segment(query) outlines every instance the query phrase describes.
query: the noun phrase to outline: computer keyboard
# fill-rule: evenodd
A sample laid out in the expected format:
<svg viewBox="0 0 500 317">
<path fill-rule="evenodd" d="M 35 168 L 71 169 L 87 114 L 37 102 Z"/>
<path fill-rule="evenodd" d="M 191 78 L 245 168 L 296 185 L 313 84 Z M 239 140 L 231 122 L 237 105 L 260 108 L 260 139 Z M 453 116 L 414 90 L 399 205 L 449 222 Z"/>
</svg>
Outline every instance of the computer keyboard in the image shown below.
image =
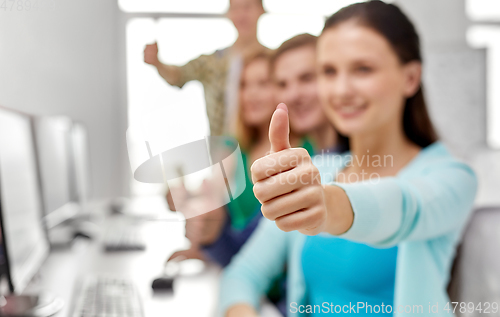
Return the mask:
<svg viewBox="0 0 500 317">
<path fill-rule="evenodd" d="M 119 229 L 115 229 L 108 231 L 103 242 L 105 251 L 109 252 L 120 251 L 140 251 L 145 250 L 146 246 L 145 242 L 142 235 L 136 229 L 132 228 L 123 228 Z"/>
<path fill-rule="evenodd" d="M 138 292 L 134 284 L 129 280 L 117 277 L 101 276 L 88 276 L 83 281 L 80 291 L 75 299 L 75 305 L 72 317 L 143 317 L 142 306 Z"/>
</svg>

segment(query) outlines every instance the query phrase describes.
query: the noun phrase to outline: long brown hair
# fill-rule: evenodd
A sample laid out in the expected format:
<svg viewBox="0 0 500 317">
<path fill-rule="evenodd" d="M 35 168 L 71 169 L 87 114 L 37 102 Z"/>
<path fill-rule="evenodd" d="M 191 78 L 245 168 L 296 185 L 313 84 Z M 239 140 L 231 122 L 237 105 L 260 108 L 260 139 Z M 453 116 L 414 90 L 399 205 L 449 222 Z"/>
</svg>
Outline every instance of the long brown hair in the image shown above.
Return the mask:
<svg viewBox="0 0 500 317">
<path fill-rule="evenodd" d="M 322 33 L 344 22 L 353 21 L 376 31 L 387 39 L 396 53 L 402 64 L 406 64 L 413 61 L 422 62 L 419 37 L 412 22 L 407 17 L 396 5 L 388 4 L 378 0 L 373 0 L 362 3 L 358 3 L 345 7 L 337 12 L 327 19 Z M 438 137 L 429 116 L 423 92 L 422 83 L 417 92 L 413 96 L 406 99 L 403 116 L 403 126 L 406 136 L 414 143 L 421 147 L 425 147 L 437 141 Z"/>
</svg>

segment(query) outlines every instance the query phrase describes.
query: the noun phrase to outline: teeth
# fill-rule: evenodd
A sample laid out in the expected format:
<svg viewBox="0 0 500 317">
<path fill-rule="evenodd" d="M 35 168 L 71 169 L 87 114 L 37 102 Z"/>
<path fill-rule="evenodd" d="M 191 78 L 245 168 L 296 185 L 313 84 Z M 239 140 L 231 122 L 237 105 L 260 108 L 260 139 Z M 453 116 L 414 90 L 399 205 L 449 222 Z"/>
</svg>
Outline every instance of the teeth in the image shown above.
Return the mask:
<svg viewBox="0 0 500 317">
<path fill-rule="evenodd" d="M 348 114 L 353 113 L 361 109 L 360 107 L 344 107 L 340 109 L 342 110 L 341 111 Z"/>
</svg>

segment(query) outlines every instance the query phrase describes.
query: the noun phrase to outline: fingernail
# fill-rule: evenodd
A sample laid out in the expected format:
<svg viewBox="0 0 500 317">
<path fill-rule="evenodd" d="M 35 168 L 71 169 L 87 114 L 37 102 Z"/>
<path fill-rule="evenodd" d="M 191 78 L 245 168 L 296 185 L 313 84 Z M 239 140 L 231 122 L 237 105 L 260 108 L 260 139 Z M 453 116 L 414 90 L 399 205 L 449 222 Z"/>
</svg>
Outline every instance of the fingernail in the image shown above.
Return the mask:
<svg viewBox="0 0 500 317">
<path fill-rule="evenodd" d="M 276 107 L 276 109 L 280 109 L 285 110 L 288 114 L 288 109 L 286 105 L 287 104 L 281 103 Z"/>
</svg>

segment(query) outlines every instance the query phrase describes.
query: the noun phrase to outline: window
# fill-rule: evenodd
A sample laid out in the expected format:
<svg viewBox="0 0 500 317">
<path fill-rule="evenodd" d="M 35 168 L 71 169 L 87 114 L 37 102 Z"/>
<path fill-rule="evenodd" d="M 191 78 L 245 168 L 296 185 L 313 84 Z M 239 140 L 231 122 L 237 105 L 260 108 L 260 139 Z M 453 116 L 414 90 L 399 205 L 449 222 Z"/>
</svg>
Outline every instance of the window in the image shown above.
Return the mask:
<svg viewBox="0 0 500 317">
<path fill-rule="evenodd" d="M 499 21 L 500 23 L 500 1 L 496 0 L 466 0 L 466 11 L 467 15 L 471 20 L 476 21 L 486 21 L 484 20 Z"/>
<path fill-rule="evenodd" d="M 222 18 L 213 19 L 207 18 L 161 19 L 157 22 L 150 18 L 134 18 L 129 20 L 127 27 L 127 67 L 128 111 L 129 126 L 149 128 L 150 133 L 146 133 L 154 156 L 164 150 L 204 137 L 209 131 L 202 85 L 198 82 L 189 82 L 181 89 L 168 85 L 160 76 L 154 67 L 143 63 L 143 51 L 146 44 L 158 42 L 160 60 L 170 64 L 181 65 L 202 54 L 214 52 L 217 48 L 229 46 L 236 38 L 236 33 L 230 22 Z M 132 180 L 132 194 L 141 195 L 161 193 L 163 185 L 145 184 Z M 137 150 L 130 151 L 131 161 L 140 157 L 144 157 L 146 148 L 140 143 L 134 145 Z M 211 35 L 218 34 L 217 38 Z"/>
<path fill-rule="evenodd" d="M 176 0 L 118 0 L 118 3 L 121 10 L 125 12 L 146 12 L 150 13 L 153 12 L 176 13 L 218 14 L 222 14 L 227 11 L 229 3 L 227 0 L 184 0 L 180 1 Z"/>
</svg>

